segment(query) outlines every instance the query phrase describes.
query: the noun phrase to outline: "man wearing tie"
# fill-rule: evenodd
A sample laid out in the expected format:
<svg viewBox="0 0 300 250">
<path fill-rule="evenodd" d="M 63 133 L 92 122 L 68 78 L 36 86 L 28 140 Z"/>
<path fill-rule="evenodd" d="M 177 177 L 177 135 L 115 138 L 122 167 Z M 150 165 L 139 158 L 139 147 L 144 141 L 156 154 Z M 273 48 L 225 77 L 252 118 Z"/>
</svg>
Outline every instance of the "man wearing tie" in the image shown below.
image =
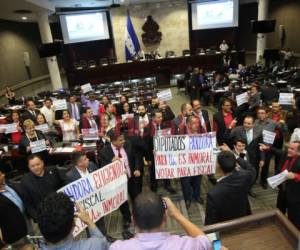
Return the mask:
<svg viewBox="0 0 300 250">
<path fill-rule="evenodd" d="M 24 121 L 28 119 L 32 120 L 35 124 L 37 123 L 36 119 L 37 115 L 41 112 L 37 109 L 36 110 L 36 106 L 33 100 L 27 100 L 26 103 L 26 109 L 22 115 L 22 121 Z"/>
<path fill-rule="evenodd" d="M 132 147 L 127 141 L 125 144 L 125 139 L 123 134 L 115 130 L 110 135 L 110 139 L 111 143 L 103 148 L 100 152 L 100 162 L 101 168 L 115 161 L 123 159 L 128 177 L 128 192 L 132 202 L 136 196 L 141 192 L 141 188 L 138 184 L 138 179 L 141 175 L 141 171 L 140 169 L 142 165 L 139 161 L 139 157 L 136 156 L 135 152 L 132 151 Z M 131 221 L 131 213 L 129 209 L 129 205 L 128 200 L 120 206 L 120 210 L 123 216 L 123 234 L 124 239 L 128 239 L 134 236 L 129 230 L 129 228 Z"/>
<path fill-rule="evenodd" d="M 251 116 L 246 116 L 243 122 L 243 126 L 239 126 L 231 130 L 232 129 L 227 129 L 225 133 L 225 138 L 228 137 L 230 142 L 234 141 L 237 139 L 241 139 L 245 140 L 246 144 L 246 151 L 248 152 L 249 156 L 249 161 L 254 168 L 255 166 L 256 172 L 256 179 L 257 179 L 258 172 L 260 166 L 261 168 L 264 164 L 264 153 L 259 151 L 259 144 L 263 142 L 261 129 L 257 127 L 254 127 L 254 118 Z M 248 193 L 253 197 L 257 196 L 251 191 Z"/>
<path fill-rule="evenodd" d="M 81 104 L 75 101 L 77 100 L 77 99 L 75 95 L 71 95 L 69 99 L 69 103 L 68 101 L 67 106 L 68 110 L 74 120 L 75 119 L 77 121 L 81 120 L 80 119 L 81 111 Z"/>
</svg>

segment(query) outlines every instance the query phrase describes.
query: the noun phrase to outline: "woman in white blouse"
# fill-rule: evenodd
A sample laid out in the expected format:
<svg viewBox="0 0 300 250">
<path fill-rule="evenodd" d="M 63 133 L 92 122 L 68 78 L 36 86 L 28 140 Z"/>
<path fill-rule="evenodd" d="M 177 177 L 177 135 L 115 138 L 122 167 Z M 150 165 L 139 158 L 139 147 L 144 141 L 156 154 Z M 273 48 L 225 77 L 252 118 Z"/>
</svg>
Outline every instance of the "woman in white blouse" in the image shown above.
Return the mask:
<svg viewBox="0 0 300 250">
<path fill-rule="evenodd" d="M 54 121 L 54 124 L 58 125 L 61 129 L 63 137 L 63 142 L 65 142 L 79 140 L 80 136 L 78 120 L 77 122 L 75 119 L 71 118 L 70 114 L 68 110 L 64 110 L 62 113 L 62 118 L 64 119 Z"/>
</svg>

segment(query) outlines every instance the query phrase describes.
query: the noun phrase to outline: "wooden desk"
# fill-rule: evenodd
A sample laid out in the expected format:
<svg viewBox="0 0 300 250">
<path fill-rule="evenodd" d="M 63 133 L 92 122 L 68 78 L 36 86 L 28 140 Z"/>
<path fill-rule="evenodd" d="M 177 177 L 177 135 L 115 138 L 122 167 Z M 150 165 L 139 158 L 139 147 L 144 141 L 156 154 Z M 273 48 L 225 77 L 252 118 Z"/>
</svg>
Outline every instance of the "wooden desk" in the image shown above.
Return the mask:
<svg viewBox="0 0 300 250">
<path fill-rule="evenodd" d="M 215 70 L 221 67 L 223 63 L 223 54 L 215 54 L 213 55 L 204 55 L 186 56 L 170 58 L 165 58 L 153 60 L 137 61 L 129 63 L 120 63 L 81 70 L 69 69 L 67 71 L 67 75 L 69 86 L 80 85 L 89 82 L 95 84 L 138 78 L 152 77 L 156 77 L 158 86 L 169 84 L 172 74 L 184 73 L 189 65 L 195 67 L 200 67 L 206 70 Z M 234 64 L 244 63 L 245 59 L 245 52 L 236 52 L 231 54 Z"/>
<path fill-rule="evenodd" d="M 204 227 L 205 233 L 219 232 L 222 244 L 231 250 L 295 250 L 298 246 L 300 237 L 300 233 L 294 225 L 278 210 L 271 210 L 273 211 L 263 212 L 258 214 L 247 216 L 237 219 Z"/>
</svg>

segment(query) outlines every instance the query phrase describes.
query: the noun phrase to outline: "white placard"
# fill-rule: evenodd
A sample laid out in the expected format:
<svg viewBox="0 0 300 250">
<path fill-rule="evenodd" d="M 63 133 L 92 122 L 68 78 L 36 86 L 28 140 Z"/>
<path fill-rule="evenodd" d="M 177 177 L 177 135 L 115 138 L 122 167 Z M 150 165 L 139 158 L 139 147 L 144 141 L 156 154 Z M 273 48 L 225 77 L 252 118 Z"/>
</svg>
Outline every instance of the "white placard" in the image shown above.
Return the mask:
<svg viewBox="0 0 300 250">
<path fill-rule="evenodd" d="M 129 98 L 128 101 L 128 103 L 135 103 L 136 101 L 136 97 L 132 97 L 134 98 Z"/>
<path fill-rule="evenodd" d="M 248 102 L 248 94 L 247 92 L 243 92 L 245 93 L 236 96 L 236 100 L 237 106 L 241 106 L 243 104 Z"/>
<path fill-rule="evenodd" d="M 81 91 L 82 89 L 83 94 L 87 93 L 91 91 L 93 91 L 93 90 L 90 83 L 86 83 L 88 84 L 85 84 L 81 86 Z"/>
<path fill-rule="evenodd" d="M 134 116 L 134 114 L 122 114 L 121 117 L 122 117 L 122 121 L 126 120 L 127 119 L 132 119 Z"/>
<path fill-rule="evenodd" d="M 32 142 L 30 142 L 31 151 L 33 154 L 36 153 L 46 150 L 46 143 L 44 139 L 40 140 L 39 140 Z"/>
<path fill-rule="evenodd" d="M 127 199 L 128 190 L 127 185 L 127 175 L 126 175 L 124 162 L 122 161 L 115 161 L 77 180 L 58 190 L 57 192 L 62 192 L 69 196 L 73 202 L 75 201 L 87 211 L 94 222 L 98 220 L 102 217 L 112 212 L 120 207 Z M 86 228 L 86 224 L 81 222 L 76 216 L 75 221 L 75 225 L 73 231 L 73 236 L 76 236 Z"/>
<path fill-rule="evenodd" d="M 160 101 L 167 101 L 172 99 L 172 93 L 170 87 L 169 89 L 163 90 L 157 93 L 157 96 Z"/>
<path fill-rule="evenodd" d="M 46 122 L 45 124 L 37 125 L 35 126 L 35 130 L 38 130 L 42 132 L 43 133 L 47 133 L 49 130 L 49 126 Z"/>
<path fill-rule="evenodd" d="M 270 187 L 274 189 L 275 188 L 279 185 L 283 183 L 283 182 L 287 180 L 287 176 L 288 172 L 289 171 L 285 170 L 279 174 L 276 175 L 268 178 L 267 181 Z"/>
<path fill-rule="evenodd" d="M 82 134 L 82 139 L 85 141 L 92 141 L 99 140 L 98 131 L 99 130 L 92 128 L 88 128 L 90 129 L 83 129 L 81 130 Z"/>
<path fill-rule="evenodd" d="M 293 101 L 294 95 L 293 93 L 280 93 L 279 99 L 279 103 L 282 105 L 292 105 Z"/>
<path fill-rule="evenodd" d="M 276 136 L 276 134 L 277 133 L 273 132 L 267 130 L 263 130 L 263 142 L 271 145 L 273 144 Z"/>
<path fill-rule="evenodd" d="M 67 110 L 67 103 L 65 99 L 56 99 L 58 100 L 54 100 L 53 103 L 54 108 L 56 111 L 59 110 Z"/>
<path fill-rule="evenodd" d="M 17 127 L 18 126 L 14 123 L 9 123 L 11 124 L 6 124 L 6 127 L 5 134 L 8 134 L 18 132 Z"/>
<path fill-rule="evenodd" d="M 170 179 L 190 176 L 205 175 L 209 175 L 215 173 L 216 163 L 216 154 L 214 154 L 214 148 L 216 148 L 216 132 L 209 133 L 190 135 L 179 135 L 153 136 L 154 144 L 154 156 L 156 179 Z"/>
</svg>

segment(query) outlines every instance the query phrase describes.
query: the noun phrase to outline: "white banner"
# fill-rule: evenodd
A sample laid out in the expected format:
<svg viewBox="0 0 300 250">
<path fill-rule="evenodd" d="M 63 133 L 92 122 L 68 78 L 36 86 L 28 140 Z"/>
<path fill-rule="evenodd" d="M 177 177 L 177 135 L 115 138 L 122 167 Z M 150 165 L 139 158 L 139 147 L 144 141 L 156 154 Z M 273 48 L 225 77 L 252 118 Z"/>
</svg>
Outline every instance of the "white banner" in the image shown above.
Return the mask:
<svg viewBox="0 0 300 250">
<path fill-rule="evenodd" d="M 43 133 L 47 133 L 49 131 L 49 127 L 47 123 L 39 125 L 37 125 L 35 126 L 35 130 L 38 130 L 42 132 Z"/>
<path fill-rule="evenodd" d="M 99 140 L 98 131 L 97 129 L 91 128 L 89 129 L 83 129 L 81 130 L 82 134 L 82 139 L 85 141 L 90 141 Z"/>
<path fill-rule="evenodd" d="M 135 114 L 122 114 L 121 117 L 122 117 L 122 121 L 125 121 L 127 119 L 133 119 L 134 115 Z"/>
<path fill-rule="evenodd" d="M 172 94 L 171 89 L 165 89 L 167 90 L 163 90 L 157 93 L 157 96 L 160 101 L 168 101 L 172 99 Z"/>
<path fill-rule="evenodd" d="M 17 127 L 18 126 L 14 123 L 9 123 L 11 124 L 6 124 L 5 133 L 6 134 L 8 134 L 18 132 Z"/>
<path fill-rule="evenodd" d="M 271 145 L 273 144 L 276 136 L 276 133 L 266 130 L 263 130 L 263 142 Z"/>
<path fill-rule="evenodd" d="M 248 94 L 247 92 L 243 92 L 245 93 L 236 96 L 236 100 L 237 106 L 241 106 L 243 104 L 248 102 Z"/>
<path fill-rule="evenodd" d="M 40 140 L 39 140 L 32 142 L 30 142 L 31 151 L 33 154 L 36 153 L 46 150 L 46 143 L 44 139 Z"/>
<path fill-rule="evenodd" d="M 279 103 L 282 105 L 292 105 L 294 96 L 293 93 L 280 93 L 279 99 Z"/>
<path fill-rule="evenodd" d="M 57 100 L 53 100 L 53 104 L 54 108 L 56 111 L 59 110 L 67 110 L 67 103 L 65 99 L 55 99 Z"/>
<path fill-rule="evenodd" d="M 91 91 L 93 91 L 93 90 L 90 83 L 86 83 L 88 84 L 85 84 L 81 86 L 81 91 L 82 89 L 83 94 L 87 93 Z"/>
<path fill-rule="evenodd" d="M 116 161 L 108 165 L 87 175 L 87 176 L 69 184 L 56 192 L 62 192 L 69 196 L 72 200 L 77 202 L 87 211 L 94 222 L 117 209 L 127 200 L 127 177 L 124 162 L 122 161 Z M 74 238 L 87 227 L 80 219 L 76 218 L 73 234 Z"/>
<path fill-rule="evenodd" d="M 160 136 L 154 136 L 154 149 L 155 165 L 156 179 L 170 179 L 184 177 L 188 176 L 207 175 L 215 173 L 216 163 L 216 154 L 214 154 L 214 148 L 216 148 L 216 136 L 215 132 L 210 133 L 193 135 L 182 135 Z"/>
</svg>

